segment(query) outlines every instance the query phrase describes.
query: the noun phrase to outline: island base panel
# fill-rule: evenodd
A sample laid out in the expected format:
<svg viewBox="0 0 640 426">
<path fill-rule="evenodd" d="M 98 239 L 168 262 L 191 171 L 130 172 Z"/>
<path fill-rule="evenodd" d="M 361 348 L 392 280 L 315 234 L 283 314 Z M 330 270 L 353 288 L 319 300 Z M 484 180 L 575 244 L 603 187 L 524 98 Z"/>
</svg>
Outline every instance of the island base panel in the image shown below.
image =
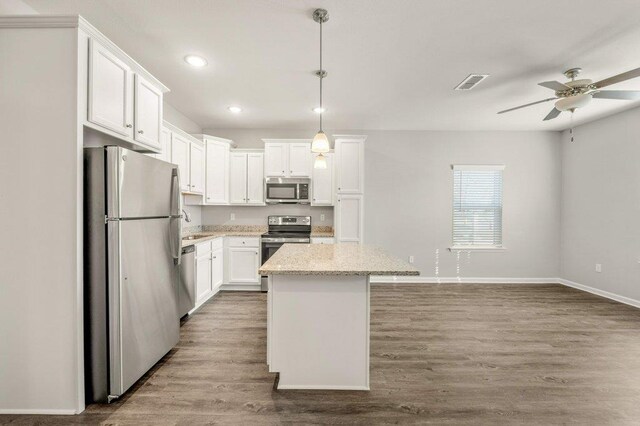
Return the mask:
<svg viewBox="0 0 640 426">
<path fill-rule="evenodd" d="M 271 275 L 269 279 L 268 310 L 268 361 L 270 371 L 280 373 L 278 389 L 324 389 L 347 390 L 369 390 L 369 309 L 370 287 L 369 276 L 276 275 Z"/>
</svg>

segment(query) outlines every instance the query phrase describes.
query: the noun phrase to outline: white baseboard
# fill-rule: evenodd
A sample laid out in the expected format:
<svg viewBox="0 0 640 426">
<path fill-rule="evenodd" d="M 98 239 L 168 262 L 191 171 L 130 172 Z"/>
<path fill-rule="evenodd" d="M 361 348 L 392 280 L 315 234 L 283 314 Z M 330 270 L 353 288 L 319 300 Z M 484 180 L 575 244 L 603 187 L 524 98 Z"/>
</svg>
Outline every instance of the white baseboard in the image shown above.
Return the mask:
<svg viewBox="0 0 640 426">
<path fill-rule="evenodd" d="M 408 276 L 371 276 L 370 283 L 413 283 L 436 284 L 468 283 L 489 284 L 556 284 L 560 283 L 559 278 L 518 278 L 476 277 L 444 277 Z"/>
<path fill-rule="evenodd" d="M 570 287 L 590 293 L 613 300 L 621 303 L 640 308 L 640 301 L 616 294 L 603 290 L 577 283 L 569 280 L 563 279 L 559 279 L 559 282 L 564 285 Z"/>
<path fill-rule="evenodd" d="M 237 284 L 223 284 L 220 288 L 220 290 L 227 291 L 251 291 L 255 292 L 257 291 L 261 291 L 261 285 L 259 284 L 255 285 Z"/>
<path fill-rule="evenodd" d="M 73 409 L 14 409 L 0 408 L 0 415 L 57 415 L 72 415 L 79 414 L 77 410 Z"/>
</svg>

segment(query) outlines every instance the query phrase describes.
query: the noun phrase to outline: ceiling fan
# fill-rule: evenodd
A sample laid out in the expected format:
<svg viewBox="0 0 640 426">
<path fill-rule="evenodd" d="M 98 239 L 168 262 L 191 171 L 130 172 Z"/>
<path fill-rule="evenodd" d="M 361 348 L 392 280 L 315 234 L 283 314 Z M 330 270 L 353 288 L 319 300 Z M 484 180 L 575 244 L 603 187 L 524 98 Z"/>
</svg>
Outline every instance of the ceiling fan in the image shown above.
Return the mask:
<svg viewBox="0 0 640 426">
<path fill-rule="evenodd" d="M 589 79 L 576 79 L 582 70 L 581 68 L 571 68 L 563 73 L 570 81 L 563 83 L 556 81 L 550 81 L 539 83 L 540 86 L 551 89 L 555 91 L 555 96 L 539 101 L 526 104 L 498 112 L 500 114 L 553 100 L 557 100 L 554 107 L 551 111 L 544 119 L 544 121 L 550 120 L 555 118 L 563 111 L 575 112 L 575 109 L 583 107 L 590 103 L 591 98 L 625 100 L 640 100 L 640 91 L 626 90 L 599 90 L 605 87 L 640 76 L 640 68 L 619 74 L 599 81 L 594 83 Z"/>
</svg>

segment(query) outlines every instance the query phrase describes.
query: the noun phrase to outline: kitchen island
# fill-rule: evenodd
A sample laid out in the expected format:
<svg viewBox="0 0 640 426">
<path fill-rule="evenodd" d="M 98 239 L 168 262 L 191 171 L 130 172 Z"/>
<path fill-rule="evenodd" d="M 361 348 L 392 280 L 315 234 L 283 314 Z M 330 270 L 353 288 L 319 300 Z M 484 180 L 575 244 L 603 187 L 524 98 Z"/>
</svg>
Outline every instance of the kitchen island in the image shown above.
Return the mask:
<svg viewBox="0 0 640 426">
<path fill-rule="evenodd" d="M 369 390 L 369 324 L 370 276 L 420 275 L 418 271 L 407 263 L 387 254 L 381 249 L 373 246 L 356 244 L 284 244 L 260 269 L 260 275 L 268 275 L 268 308 L 267 361 L 270 372 L 279 372 L 278 389 L 310 389 Z"/>
</svg>

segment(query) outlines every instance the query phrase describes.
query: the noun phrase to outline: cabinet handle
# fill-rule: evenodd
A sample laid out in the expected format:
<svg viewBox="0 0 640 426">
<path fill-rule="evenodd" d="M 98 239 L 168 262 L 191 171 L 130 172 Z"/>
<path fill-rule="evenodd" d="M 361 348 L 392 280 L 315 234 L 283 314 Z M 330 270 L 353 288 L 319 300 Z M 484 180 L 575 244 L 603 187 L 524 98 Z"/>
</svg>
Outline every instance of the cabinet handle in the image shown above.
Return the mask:
<svg viewBox="0 0 640 426">
<path fill-rule="evenodd" d="M 256 255 L 258 255 L 258 252 L 255 252 Z"/>
<path fill-rule="evenodd" d="M 211 258 L 215 259 L 218 257 L 214 256 Z"/>
<path fill-rule="evenodd" d="M 126 128 L 132 128 L 132 124 L 126 124 Z"/>
<path fill-rule="evenodd" d="M 212 198 L 208 197 L 207 196 L 207 200 L 210 200 Z"/>
<path fill-rule="evenodd" d="M 139 130 L 138 133 L 140 134 L 144 134 L 144 131 L 143 130 Z"/>
<path fill-rule="evenodd" d="M 243 244 L 245 244 L 244 240 L 242 243 Z"/>
</svg>

